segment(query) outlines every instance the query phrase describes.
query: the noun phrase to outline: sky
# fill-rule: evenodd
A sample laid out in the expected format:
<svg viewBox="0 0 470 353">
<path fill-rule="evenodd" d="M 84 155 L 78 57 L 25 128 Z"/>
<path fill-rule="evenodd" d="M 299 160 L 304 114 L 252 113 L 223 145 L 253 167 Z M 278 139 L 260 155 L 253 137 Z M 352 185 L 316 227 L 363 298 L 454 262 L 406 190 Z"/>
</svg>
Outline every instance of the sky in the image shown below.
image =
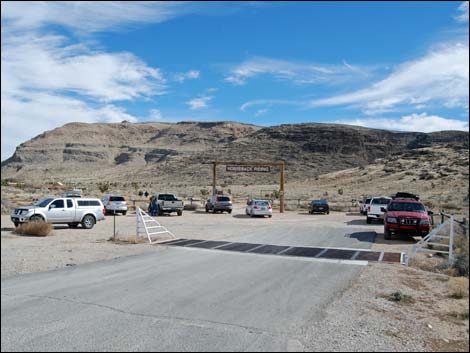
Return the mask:
<svg viewBox="0 0 470 353">
<path fill-rule="evenodd" d="M 1 113 L 2 161 L 10 157 L 17 146 L 43 132 L 71 122 L 122 122 L 235 121 L 263 126 L 312 122 L 349 124 L 382 129 L 429 132 L 444 130 L 469 130 L 469 1 L 415 2 L 304 2 L 73 2 L 19 2 L 1 1 Z"/>
</svg>

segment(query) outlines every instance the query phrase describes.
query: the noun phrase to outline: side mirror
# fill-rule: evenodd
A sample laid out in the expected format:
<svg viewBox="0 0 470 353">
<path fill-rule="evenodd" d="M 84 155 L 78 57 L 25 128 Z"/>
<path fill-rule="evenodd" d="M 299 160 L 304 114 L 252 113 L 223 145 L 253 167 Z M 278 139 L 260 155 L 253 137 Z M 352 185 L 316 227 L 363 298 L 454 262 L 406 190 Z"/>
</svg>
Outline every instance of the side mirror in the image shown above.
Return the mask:
<svg viewBox="0 0 470 353">
<path fill-rule="evenodd" d="M 55 204 L 51 204 L 49 207 L 49 210 L 53 208 L 56 208 L 56 205 Z"/>
<path fill-rule="evenodd" d="M 387 209 L 383 207 L 380 208 L 382 213 L 383 211 L 384 213 L 387 212 Z"/>
</svg>

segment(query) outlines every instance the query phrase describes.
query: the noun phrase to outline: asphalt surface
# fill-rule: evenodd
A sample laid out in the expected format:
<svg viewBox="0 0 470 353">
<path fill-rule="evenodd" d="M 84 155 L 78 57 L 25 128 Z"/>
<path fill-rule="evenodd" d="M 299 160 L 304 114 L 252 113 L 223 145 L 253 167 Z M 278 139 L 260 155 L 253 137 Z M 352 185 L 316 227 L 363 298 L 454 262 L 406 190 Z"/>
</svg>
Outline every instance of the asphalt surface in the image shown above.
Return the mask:
<svg viewBox="0 0 470 353">
<path fill-rule="evenodd" d="M 349 264 L 328 263 L 269 255 L 247 254 L 199 249 L 175 248 L 160 246 L 154 252 L 107 261 L 96 262 L 54 271 L 9 277 L 1 281 L 1 351 L 282 351 L 299 351 L 306 345 L 304 331 L 314 323 L 322 320 L 324 308 L 352 283 L 363 267 Z M 230 235 L 218 239 L 283 245 L 370 248 L 376 228 L 346 223 L 342 220 L 314 224 L 313 220 L 299 215 L 291 222 L 286 216 L 276 222 L 266 219 L 251 227 L 238 227 L 238 237 L 231 223 Z"/>
</svg>

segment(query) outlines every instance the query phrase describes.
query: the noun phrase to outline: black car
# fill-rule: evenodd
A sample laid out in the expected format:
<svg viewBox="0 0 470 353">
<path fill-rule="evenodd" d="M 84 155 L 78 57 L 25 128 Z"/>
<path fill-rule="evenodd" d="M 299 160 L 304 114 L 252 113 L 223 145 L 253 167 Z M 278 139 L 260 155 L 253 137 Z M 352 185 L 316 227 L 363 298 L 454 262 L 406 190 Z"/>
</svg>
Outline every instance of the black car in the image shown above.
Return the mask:
<svg viewBox="0 0 470 353">
<path fill-rule="evenodd" d="M 309 208 L 309 213 L 311 214 L 316 213 L 320 213 L 329 214 L 329 206 L 326 200 L 314 200 L 310 203 Z"/>
</svg>

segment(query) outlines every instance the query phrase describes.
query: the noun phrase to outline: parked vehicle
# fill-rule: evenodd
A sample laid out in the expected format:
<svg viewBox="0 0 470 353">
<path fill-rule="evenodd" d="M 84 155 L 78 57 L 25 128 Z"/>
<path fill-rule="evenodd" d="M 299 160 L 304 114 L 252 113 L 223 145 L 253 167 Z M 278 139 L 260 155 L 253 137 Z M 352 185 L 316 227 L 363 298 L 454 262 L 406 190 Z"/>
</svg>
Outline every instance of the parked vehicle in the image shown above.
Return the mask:
<svg viewBox="0 0 470 353">
<path fill-rule="evenodd" d="M 426 210 L 425 206 L 419 201 L 411 199 L 395 199 L 389 203 L 387 207 L 383 207 L 382 211 L 385 211 L 384 224 L 384 237 L 387 241 L 391 239 L 393 233 L 398 234 L 408 234 L 420 236 L 425 236 L 430 232 L 432 224 L 432 211 Z"/>
<path fill-rule="evenodd" d="M 42 220 L 46 222 L 57 224 L 67 224 L 72 228 L 76 228 L 80 223 L 84 229 L 92 229 L 96 222 L 105 219 L 104 215 L 105 211 L 102 203 L 99 199 L 91 198 L 56 198 L 50 197 L 38 201 L 35 205 L 21 207 L 13 209 L 10 216 L 13 223 L 17 226 L 22 223 Z"/>
<path fill-rule="evenodd" d="M 112 214 L 121 213 L 122 215 L 126 215 L 128 208 L 127 203 L 124 197 L 120 195 L 104 195 L 102 199 L 103 205 L 104 203 L 105 210 L 108 215 L 108 213 Z"/>
<path fill-rule="evenodd" d="M 384 214 L 382 210 L 382 208 L 388 204 L 392 199 L 389 197 L 373 197 L 370 203 L 367 207 L 367 224 L 371 224 L 372 220 L 383 220 Z"/>
<path fill-rule="evenodd" d="M 313 200 L 309 205 L 309 213 L 311 214 L 316 213 L 320 213 L 329 214 L 329 206 L 327 200 Z"/>
<path fill-rule="evenodd" d="M 269 201 L 267 200 L 250 200 L 247 202 L 247 206 L 245 211 L 246 215 L 250 215 L 251 217 L 258 216 L 268 216 L 270 219 L 272 216 L 272 207 Z"/>
<path fill-rule="evenodd" d="M 225 211 L 229 213 L 232 213 L 233 206 L 231 201 L 229 197 L 228 196 L 214 195 L 209 198 L 206 203 L 205 208 L 206 212 L 212 211 L 213 213 L 222 212 L 222 213 Z"/>
<path fill-rule="evenodd" d="M 362 215 L 366 215 L 367 213 L 367 209 L 369 205 L 372 198 L 367 198 L 363 201 L 365 202 L 361 202 L 360 207 L 360 212 Z"/>
<path fill-rule="evenodd" d="M 175 194 L 162 194 L 164 193 L 155 195 L 157 199 L 158 207 L 158 215 L 160 216 L 165 213 L 169 213 L 176 212 L 178 216 L 182 215 L 184 207 L 183 201 L 177 198 Z"/>
</svg>

